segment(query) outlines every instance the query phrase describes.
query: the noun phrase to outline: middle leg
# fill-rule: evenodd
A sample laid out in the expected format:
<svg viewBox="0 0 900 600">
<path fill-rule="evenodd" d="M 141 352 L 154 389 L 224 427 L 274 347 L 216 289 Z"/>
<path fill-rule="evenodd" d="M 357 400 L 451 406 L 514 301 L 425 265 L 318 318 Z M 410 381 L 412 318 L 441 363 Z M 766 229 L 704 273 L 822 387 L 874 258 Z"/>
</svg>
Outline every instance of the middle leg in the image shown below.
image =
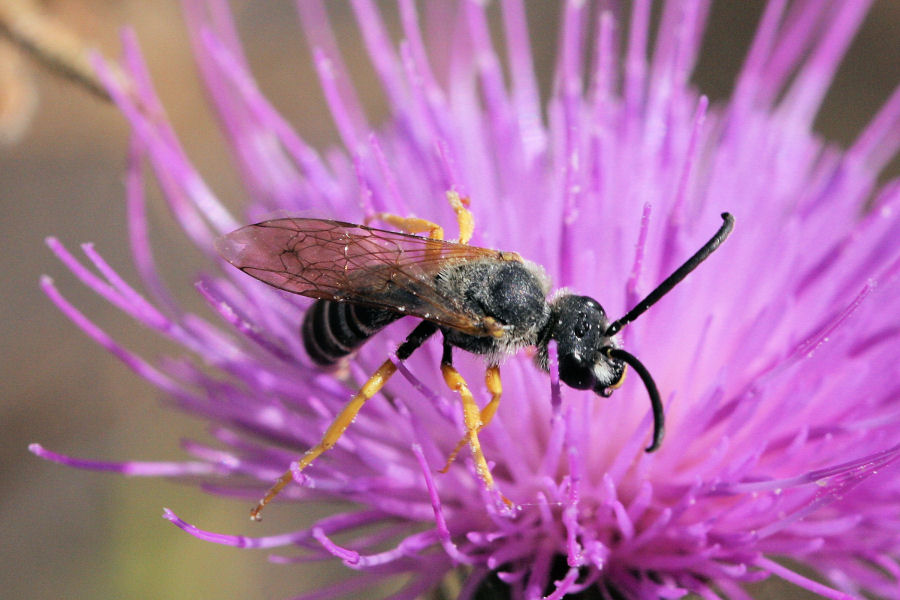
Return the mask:
<svg viewBox="0 0 900 600">
<path fill-rule="evenodd" d="M 452 364 L 452 347 L 445 339 L 441 368 L 444 379 L 449 388 L 459 393 L 463 406 L 463 412 L 466 435 L 465 439 L 468 443 L 475 459 L 477 472 L 488 490 L 492 490 L 495 486 L 493 478 L 482 450 L 478 436 L 478 432 L 482 425 L 481 412 L 465 380 Z M 494 408 L 490 414 L 491 418 L 496 409 L 496 402 Z"/>
<path fill-rule="evenodd" d="M 492 365 L 487 368 L 485 376 L 485 380 L 488 391 L 491 393 L 491 399 L 488 403 L 480 412 L 480 423 L 476 433 L 479 433 L 489 424 L 496 413 L 502 393 L 502 387 L 498 365 Z M 451 453 L 445 465 L 439 472 L 446 473 L 468 440 L 469 437 L 468 432 L 458 443 L 455 448 Z"/>
</svg>

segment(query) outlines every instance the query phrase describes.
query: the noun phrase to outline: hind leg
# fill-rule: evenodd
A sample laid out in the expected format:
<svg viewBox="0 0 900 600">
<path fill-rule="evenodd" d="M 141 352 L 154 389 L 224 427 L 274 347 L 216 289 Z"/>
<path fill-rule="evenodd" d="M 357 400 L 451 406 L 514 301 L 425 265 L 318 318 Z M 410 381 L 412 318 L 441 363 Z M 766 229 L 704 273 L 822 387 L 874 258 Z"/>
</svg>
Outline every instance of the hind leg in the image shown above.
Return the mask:
<svg viewBox="0 0 900 600">
<path fill-rule="evenodd" d="M 298 462 L 296 472 L 301 472 L 322 454 L 333 447 L 347 428 L 353 421 L 364 404 L 381 390 L 391 376 L 396 372 L 397 367 L 389 357 L 375 372 L 343 408 L 327 429 L 320 442 L 305 452 Z M 412 331 L 396 352 L 398 359 L 404 360 L 437 330 L 437 325 L 424 320 Z M 294 469 L 289 469 L 280 476 L 264 496 L 250 512 L 251 520 L 257 521 L 261 520 L 260 514 L 264 507 L 287 485 L 294 479 Z"/>
</svg>

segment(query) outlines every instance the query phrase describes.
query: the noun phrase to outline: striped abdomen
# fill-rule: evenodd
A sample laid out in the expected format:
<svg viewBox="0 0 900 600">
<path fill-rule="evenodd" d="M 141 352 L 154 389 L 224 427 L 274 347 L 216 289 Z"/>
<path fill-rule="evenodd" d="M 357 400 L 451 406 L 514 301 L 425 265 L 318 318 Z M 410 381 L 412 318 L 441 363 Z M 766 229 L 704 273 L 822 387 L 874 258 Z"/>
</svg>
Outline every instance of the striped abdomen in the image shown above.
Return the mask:
<svg viewBox="0 0 900 600">
<path fill-rule="evenodd" d="M 344 302 L 317 300 L 305 314 L 301 330 L 302 339 L 307 353 L 314 362 L 323 366 L 333 365 L 362 346 L 370 337 L 404 315 L 392 311 Z"/>
</svg>

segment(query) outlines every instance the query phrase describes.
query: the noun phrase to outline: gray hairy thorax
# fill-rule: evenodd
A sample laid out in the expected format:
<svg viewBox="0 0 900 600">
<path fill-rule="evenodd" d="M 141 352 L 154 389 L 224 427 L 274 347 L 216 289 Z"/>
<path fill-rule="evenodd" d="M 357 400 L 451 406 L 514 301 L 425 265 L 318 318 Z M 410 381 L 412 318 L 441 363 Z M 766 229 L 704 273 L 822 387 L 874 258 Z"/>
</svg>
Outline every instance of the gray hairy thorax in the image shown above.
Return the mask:
<svg viewBox="0 0 900 600">
<path fill-rule="evenodd" d="M 470 335 L 451 328 L 441 328 L 445 338 L 451 345 L 484 357 L 492 364 L 499 363 L 522 347 L 536 344 L 540 334 L 550 320 L 550 310 L 546 298 L 549 282 L 542 269 L 533 263 L 526 261 L 493 261 L 486 260 L 450 264 L 437 275 L 435 282 L 436 287 L 448 297 L 457 299 L 460 312 L 492 318 L 503 327 L 503 335 L 499 337 Z"/>
</svg>

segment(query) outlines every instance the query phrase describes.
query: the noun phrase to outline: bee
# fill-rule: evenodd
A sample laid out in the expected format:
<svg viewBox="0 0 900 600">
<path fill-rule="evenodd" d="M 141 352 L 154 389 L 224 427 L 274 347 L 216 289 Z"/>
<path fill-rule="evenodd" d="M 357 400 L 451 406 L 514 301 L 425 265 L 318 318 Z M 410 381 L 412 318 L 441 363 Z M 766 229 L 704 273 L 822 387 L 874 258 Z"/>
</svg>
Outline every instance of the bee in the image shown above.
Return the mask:
<svg viewBox="0 0 900 600">
<path fill-rule="evenodd" d="M 452 192 L 447 194 L 460 222 L 459 242 L 444 241 L 441 227 L 424 220 L 379 214 L 377 218 L 405 231 L 393 231 L 333 220 L 284 217 L 243 227 L 219 239 L 216 248 L 228 262 L 253 277 L 279 289 L 316 299 L 305 315 L 300 331 L 309 359 L 326 368 L 340 363 L 384 327 L 406 316 L 421 320 L 396 351 L 396 358 L 403 362 L 437 331 L 444 337 L 441 370 L 444 380 L 461 397 L 466 434 L 449 459 L 445 471 L 466 442 L 471 449 L 478 474 L 489 491 L 495 485 L 479 442 L 478 433 L 496 414 L 502 392 L 499 364 L 524 347 L 536 347 L 535 363 L 547 372 L 549 344 L 556 342 L 559 379 L 569 387 L 607 397 L 624 381 L 627 366 L 634 368 L 649 394 L 654 422 L 652 440 L 646 452 L 658 450 L 664 436 L 664 412 L 659 392 L 647 368 L 634 356 L 623 349 L 617 333 L 653 305 L 718 248 L 733 229 L 734 217 L 723 212 L 724 223 L 707 243 L 619 320 L 610 321 L 601 305 L 592 298 L 564 291 L 548 297 L 550 283 L 542 268 L 516 253 L 469 246 L 473 222 L 465 200 Z M 398 368 L 390 357 L 382 364 L 332 422 L 320 442 L 303 454 L 294 470 L 288 469 L 251 511 L 251 518 L 259 521 L 262 508 L 301 471 L 335 444 L 367 400 L 374 396 Z M 480 409 L 464 379 L 453 366 L 452 353 L 454 348 L 482 356 L 487 364 L 485 382 L 492 399 Z M 429 238 L 416 234 L 429 231 Z"/>
</svg>

